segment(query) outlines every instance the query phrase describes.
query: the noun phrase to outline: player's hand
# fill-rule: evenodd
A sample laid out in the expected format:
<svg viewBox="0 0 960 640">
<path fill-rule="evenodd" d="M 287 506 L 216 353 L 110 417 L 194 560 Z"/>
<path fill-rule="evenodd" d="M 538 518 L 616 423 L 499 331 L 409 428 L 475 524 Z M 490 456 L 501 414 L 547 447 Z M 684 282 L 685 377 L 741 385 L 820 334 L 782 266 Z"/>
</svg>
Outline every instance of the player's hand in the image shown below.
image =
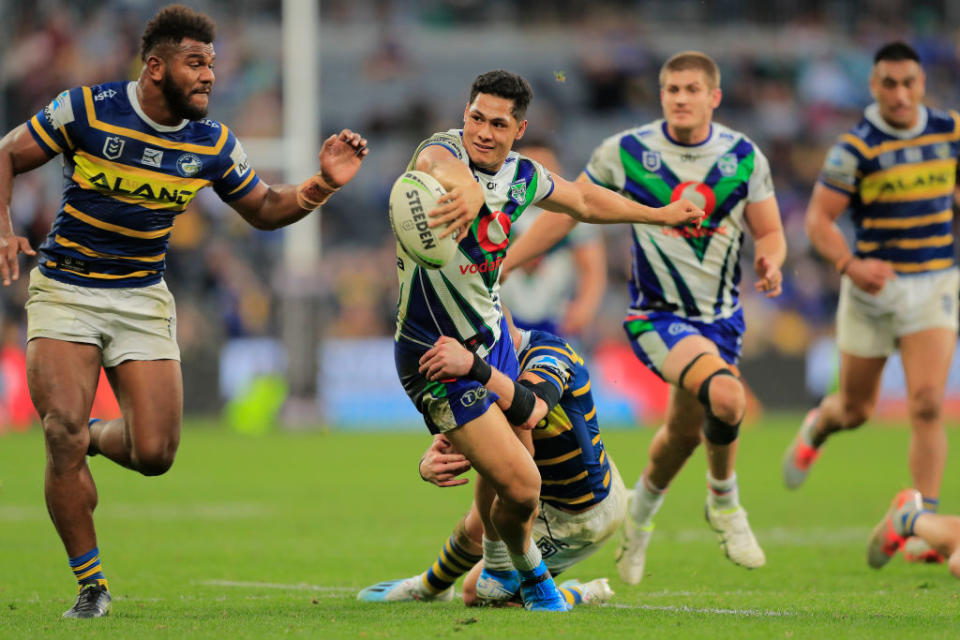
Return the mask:
<svg viewBox="0 0 960 640">
<path fill-rule="evenodd" d="M 682 198 L 659 209 L 660 221 L 664 226 L 677 226 L 690 225 L 699 226 L 705 214 L 701 209 L 685 198 Z"/>
<path fill-rule="evenodd" d="M 755 259 L 754 268 L 759 279 L 755 286 L 757 291 L 763 293 L 769 298 L 779 296 L 782 292 L 782 273 L 779 267 L 775 265 L 765 256 L 759 256 Z"/>
<path fill-rule="evenodd" d="M 873 258 L 854 258 L 849 263 L 845 272 L 850 278 L 854 285 L 869 294 L 875 295 L 881 292 L 887 281 L 896 278 L 896 273 L 891 264 L 887 262 Z"/>
<path fill-rule="evenodd" d="M 360 168 L 363 159 L 367 154 L 367 140 L 358 134 L 348 129 L 344 129 L 339 134 L 332 135 L 324 141 L 319 156 L 321 177 L 330 187 L 339 188 L 351 180 Z"/>
<path fill-rule="evenodd" d="M 446 487 L 463 485 L 469 482 L 469 478 L 456 478 L 471 468 L 470 462 L 462 454 L 458 453 L 448 439 L 442 435 L 435 435 L 432 444 L 425 452 L 420 462 L 419 471 L 422 479 L 441 487 Z"/>
<path fill-rule="evenodd" d="M 420 359 L 419 372 L 431 381 L 461 377 L 469 373 L 473 364 L 473 354 L 455 339 L 447 336 L 441 336 L 435 343 Z"/>
<path fill-rule="evenodd" d="M 428 214 L 431 219 L 429 224 L 431 228 L 446 224 L 446 228 L 439 235 L 440 239 L 452 234 L 458 239 L 462 239 L 484 204 L 482 189 L 465 189 L 461 187 L 455 187 L 442 196 L 437 200 L 438 206 Z"/>
<path fill-rule="evenodd" d="M 19 279 L 20 270 L 19 265 L 18 254 L 21 253 L 32 256 L 36 256 L 36 252 L 31 248 L 28 240 L 24 237 L 11 234 L 9 235 L 0 235 L 0 277 L 4 286 L 9 286 L 11 282 Z"/>
<path fill-rule="evenodd" d="M 595 314 L 590 307 L 575 299 L 571 301 L 567 308 L 563 319 L 560 325 L 560 335 L 568 337 L 578 335 L 591 323 Z"/>
</svg>

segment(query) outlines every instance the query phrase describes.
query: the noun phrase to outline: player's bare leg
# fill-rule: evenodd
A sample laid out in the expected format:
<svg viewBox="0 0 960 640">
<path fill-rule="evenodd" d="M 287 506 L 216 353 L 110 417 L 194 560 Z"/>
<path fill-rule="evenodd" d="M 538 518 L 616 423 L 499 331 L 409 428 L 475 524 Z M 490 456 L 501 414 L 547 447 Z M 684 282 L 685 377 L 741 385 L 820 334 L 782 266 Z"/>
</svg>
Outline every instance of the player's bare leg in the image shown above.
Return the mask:
<svg viewBox="0 0 960 640">
<path fill-rule="evenodd" d="M 945 385 L 957 339 L 955 331 L 947 329 L 932 329 L 900 337 L 900 347 L 908 393 L 910 421 L 912 427 L 909 454 L 909 466 L 914 486 L 927 501 L 938 499 L 947 453 L 947 439 L 943 424 L 942 410 Z"/>
<path fill-rule="evenodd" d="M 915 520 L 912 533 L 925 541 L 934 549 L 948 559 L 948 566 L 950 570 L 956 577 L 960 578 L 960 517 L 952 515 L 942 515 L 930 513 L 923 513 Z"/>
<path fill-rule="evenodd" d="M 63 615 L 67 617 L 98 617 L 109 613 L 110 599 L 106 579 L 101 569 L 93 517 L 93 512 L 97 504 L 97 491 L 86 460 L 89 441 L 88 420 L 99 378 L 101 352 L 97 346 L 37 337 L 28 343 L 26 357 L 27 378 L 32 400 L 42 423 L 47 456 L 44 489 L 48 512 L 63 543 L 79 588 L 77 603 Z"/>
<path fill-rule="evenodd" d="M 115 420 L 94 423 L 90 430 L 93 450 L 121 465 L 149 476 L 165 473 L 172 464 L 179 444 L 182 410 L 182 381 L 180 363 L 175 360 L 155 360 L 151 361 L 127 361 L 107 370 L 107 374 L 118 400 L 123 417 Z"/>
<path fill-rule="evenodd" d="M 819 449 L 831 435 L 839 431 L 854 429 L 863 424 L 873 413 L 878 397 L 883 369 L 886 363 L 886 357 L 864 358 L 841 352 L 838 391 L 825 397 L 818 406 L 808 414 L 784 455 L 782 468 L 784 484 L 792 490 L 802 485 L 809 473 L 812 465 L 819 456 Z"/>
</svg>

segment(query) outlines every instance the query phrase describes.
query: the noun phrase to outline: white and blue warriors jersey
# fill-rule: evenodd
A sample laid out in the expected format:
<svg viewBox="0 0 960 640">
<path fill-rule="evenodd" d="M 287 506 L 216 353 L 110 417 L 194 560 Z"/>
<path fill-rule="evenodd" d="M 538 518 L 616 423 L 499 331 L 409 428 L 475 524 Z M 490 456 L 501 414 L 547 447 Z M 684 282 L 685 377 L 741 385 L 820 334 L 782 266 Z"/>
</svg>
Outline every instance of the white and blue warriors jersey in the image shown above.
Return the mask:
<svg viewBox="0 0 960 640">
<path fill-rule="evenodd" d="M 601 241 L 602 237 L 598 225 L 588 224 L 578 224 L 568 235 L 539 258 L 514 271 L 502 288 L 501 294 L 503 301 L 512 314 L 514 323 L 521 328 L 536 329 L 556 333 L 565 313 L 566 305 L 575 295 L 579 278 L 573 254 L 574 249 L 585 244 Z M 513 227 L 514 237 L 524 234 L 542 210 L 536 208 L 527 212 Z"/>
<path fill-rule="evenodd" d="M 699 228 L 692 225 L 668 227 L 645 224 L 632 224 L 634 242 L 631 281 L 632 311 L 666 310 L 682 316 L 707 322 L 732 316 L 739 308 L 740 258 L 744 234 L 744 211 L 748 203 L 763 201 L 775 194 L 767 159 L 753 142 L 742 134 L 717 123 L 712 124 L 708 138 L 702 144 L 686 145 L 670 138 L 665 120 L 658 121 L 619 133 L 605 140 L 593 153 L 585 169 L 592 181 L 648 206 L 660 207 L 684 197 L 701 207 L 706 214 Z"/>
<path fill-rule="evenodd" d="M 509 242 L 512 224 L 527 208 L 549 196 L 555 187 L 551 174 L 537 162 L 511 151 L 498 173 L 489 173 L 472 165 L 463 143 L 460 129 L 435 134 L 420 144 L 407 169 L 413 169 L 419 152 L 430 145 L 441 145 L 468 166 L 485 193 L 485 203 L 464 238 L 460 239 L 457 252 L 448 265 L 436 270 L 419 267 L 397 244 L 397 261 L 399 292 L 396 339 L 431 347 L 440 335 L 453 336 L 484 357 L 500 337 L 502 313 L 499 300 L 499 275 Z"/>
<path fill-rule="evenodd" d="M 164 271 L 166 252 L 175 217 L 184 210 L 200 189 L 210 185 L 225 202 L 245 196 L 259 181 L 235 135 L 225 126 L 213 120 L 184 121 L 174 127 L 154 123 L 140 107 L 134 82 L 115 82 L 90 87 L 84 86 L 65 91 L 28 121 L 28 130 L 49 157 L 62 153 L 65 185 L 61 204 L 50 233 L 39 248 L 38 267 L 44 275 L 63 282 L 90 287 L 143 287 L 159 282 Z"/>
<path fill-rule="evenodd" d="M 954 266 L 953 206 L 960 149 L 960 114 L 920 107 L 918 123 L 910 130 L 895 129 L 883 121 L 877 104 L 866 107 L 864 117 L 852 131 L 841 136 L 829 153 L 819 180 L 826 187 L 849 196 L 856 237 L 855 254 L 862 258 L 875 258 L 889 262 L 898 274 L 917 274 L 947 269 Z"/>
<path fill-rule="evenodd" d="M 518 351 L 521 372 L 532 372 L 557 386 L 561 394 L 559 402 L 533 431 L 535 461 L 541 474 L 541 500 L 555 507 L 566 510 L 582 511 L 602 501 L 609 494 L 612 472 L 599 431 L 596 408 L 591 392 L 591 381 L 583 360 L 563 339 L 548 333 L 534 330 L 524 332 Z"/>
</svg>

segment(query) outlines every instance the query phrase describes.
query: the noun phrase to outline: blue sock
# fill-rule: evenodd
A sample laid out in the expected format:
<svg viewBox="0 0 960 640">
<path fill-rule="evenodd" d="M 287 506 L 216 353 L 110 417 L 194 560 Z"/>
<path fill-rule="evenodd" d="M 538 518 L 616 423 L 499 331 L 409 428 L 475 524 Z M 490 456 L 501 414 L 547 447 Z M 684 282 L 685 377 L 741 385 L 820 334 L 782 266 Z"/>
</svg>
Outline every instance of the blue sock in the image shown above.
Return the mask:
<svg viewBox="0 0 960 640">
<path fill-rule="evenodd" d="M 80 589 L 89 584 L 97 584 L 107 587 L 107 581 L 102 571 L 100 560 L 98 547 L 94 547 L 91 551 L 76 557 L 69 558 L 69 563 L 78 583 Z"/>
<path fill-rule="evenodd" d="M 923 510 L 927 512 L 933 513 L 937 512 L 939 506 L 939 502 L 938 498 L 922 496 Z"/>
</svg>

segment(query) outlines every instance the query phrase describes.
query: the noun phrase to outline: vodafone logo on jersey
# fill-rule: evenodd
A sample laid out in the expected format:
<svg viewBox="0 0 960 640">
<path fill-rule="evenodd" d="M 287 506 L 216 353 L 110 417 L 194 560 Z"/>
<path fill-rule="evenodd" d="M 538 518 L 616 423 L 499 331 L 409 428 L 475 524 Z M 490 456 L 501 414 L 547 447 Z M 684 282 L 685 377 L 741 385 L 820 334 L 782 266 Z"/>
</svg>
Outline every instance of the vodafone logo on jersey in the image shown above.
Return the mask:
<svg viewBox="0 0 960 640">
<path fill-rule="evenodd" d="M 494 260 L 489 260 L 485 262 L 477 264 L 475 263 L 466 265 L 465 263 L 458 266 L 462 275 L 466 275 L 468 273 L 483 273 L 495 271 L 499 268 L 505 256 L 501 256 Z"/>
<path fill-rule="evenodd" d="M 679 184 L 674 188 L 671 194 L 671 203 L 683 198 L 688 199 L 695 205 L 701 208 L 707 217 L 712 213 L 716 205 L 716 197 L 712 189 L 708 186 L 702 183 L 695 181 L 687 181 Z"/>
</svg>

